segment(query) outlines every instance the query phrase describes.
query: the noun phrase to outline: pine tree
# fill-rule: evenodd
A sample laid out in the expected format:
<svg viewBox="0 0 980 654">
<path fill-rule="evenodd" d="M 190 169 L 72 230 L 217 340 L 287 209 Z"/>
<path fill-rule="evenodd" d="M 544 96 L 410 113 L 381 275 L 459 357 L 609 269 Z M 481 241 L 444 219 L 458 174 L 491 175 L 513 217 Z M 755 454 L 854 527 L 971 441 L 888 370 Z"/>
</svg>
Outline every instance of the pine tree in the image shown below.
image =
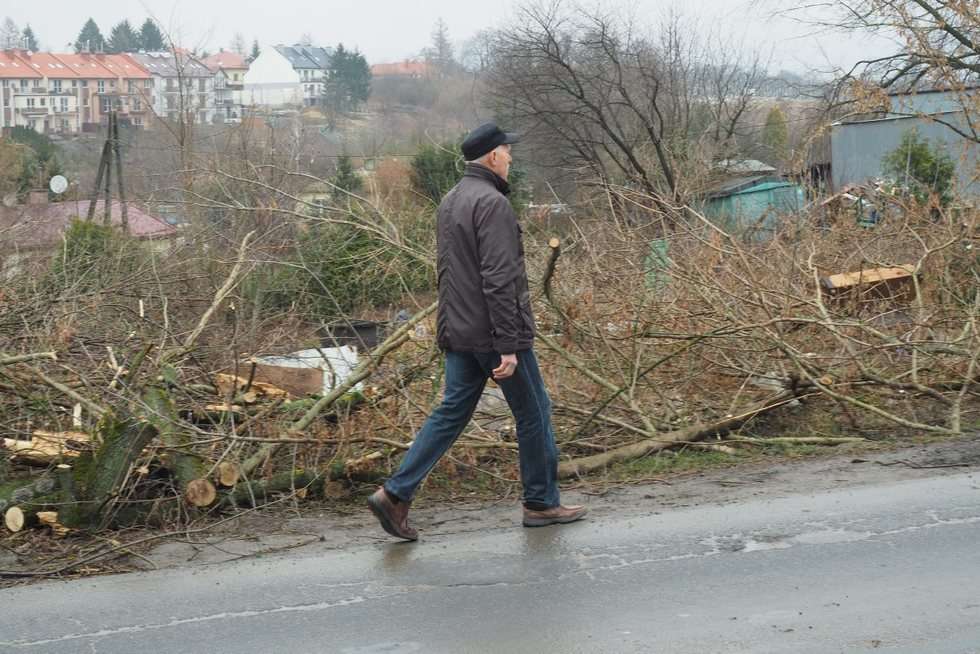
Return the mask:
<svg viewBox="0 0 980 654">
<path fill-rule="evenodd" d="M 431 64 L 439 71 L 441 75 L 446 75 L 450 74 L 455 66 L 455 60 L 452 43 L 451 42 L 448 27 L 440 17 L 433 28 L 431 47 L 425 51 L 427 61 Z"/>
<path fill-rule="evenodd" d="M 762 142 L 775 164 L 784 164 L 788 156 L 788 133 L 787 120 L 780 108 L 776 106 L 768 112 L 762 136 Z"/>
<path fill-rule="evenodd" d="M 247 55 L 247 44 L 244 35 L 240 32 L 236 32 L 233 36 L 230 46 L 231 51 L 243 57 Z"/>
<path fill-rule="evenodd" d="M 89 18 L 83 27 L 74 45 L 76 53 L 85 52 L 99 52 L 103 50 L 105 43 L 104 38 L 98 26 L 92 18 Z"/>
<path fill-rule="evenodd" d="M 165 50 L 166 48 L 163 35 L 153 20 L 148 17 L 140 29 L 139 38 L 139 48 L 144 51 L 151 52 L 156 52 Z"/>
<path fill-rule="evenodd" d="M 344 112 L 353 110 L 366 101 L 370 94 L 371 77 L 370 68 L 364 56 L 356 50 L 350 52 L 340 43 L 330 55 L 324 79 L 324 105 L 338 112 Z"/>
<path fill-rule="evenodd" d="M 260 56 L 261 52 L 258 41 L 258 40 L 254 38 L 251 51 L 249 58 L 249 62 L 256 60 Z"/>
<path fill-rule="evenodd" d="M 36 52 L 40 49 L 38 40 L 29 23 L 22 32 L 22 39 L 25 49 Z"/>
<path fill-rule="evenodd" d="M 341 201 L 345 199 L 348 193 L 356 193 L 363 187 L 363 180 L 354 170 L 351 158 L 345 153 L 338 158 L 336 171 L 331 181 L 335 188 L 331 192 L 334 201 Z"/>
<path fill-rule="evenodd" d="M 8 15 L 4 20 L 0 28 L 0 49 L 12 49 L 22 47 L 21 31 L 14 21 Z"/>
<path fill-rule="evenodd" d="M 123 20 L 112 28 L 110 36 L 105 48 L 107 52 L 111 53 L 134 52 L 140 49 L 140 36 L 133 28 L 128 20 Z"/>
</svg>

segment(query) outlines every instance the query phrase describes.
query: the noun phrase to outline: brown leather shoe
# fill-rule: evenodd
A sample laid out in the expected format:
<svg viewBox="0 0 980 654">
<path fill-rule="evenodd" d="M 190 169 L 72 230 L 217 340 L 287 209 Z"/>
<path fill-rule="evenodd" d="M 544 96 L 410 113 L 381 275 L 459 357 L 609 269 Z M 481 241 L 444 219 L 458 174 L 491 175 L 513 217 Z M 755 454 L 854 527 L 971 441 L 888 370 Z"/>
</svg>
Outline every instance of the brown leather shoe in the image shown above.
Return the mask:
<svg viewBox="0 0 980 654">
<path fill-rule="evenodd" d="M 370 496 L 367 501 L 370 509 L 378 519 L 383 529 L 390 535 L 409 541 L 414 541 L 418 539 L 418 532 L 408 524 L 408 514 L 410 507 L 410 502 L 401 502 L 395 503 L 390 500 L 383 487 L 379 487 L 377 491 Z"/>
<path fill-rule="evenodd" d="M 523 526 L 528 527 L 538 527 L 556 524 L 561 524 L 570 523 L 582 519 L 588 513 L 588 509 L 583 506 L 560 506 L 562 505 L 541 511 L 532 510 L 525 507 L 523 511 Z"/>
</svg>

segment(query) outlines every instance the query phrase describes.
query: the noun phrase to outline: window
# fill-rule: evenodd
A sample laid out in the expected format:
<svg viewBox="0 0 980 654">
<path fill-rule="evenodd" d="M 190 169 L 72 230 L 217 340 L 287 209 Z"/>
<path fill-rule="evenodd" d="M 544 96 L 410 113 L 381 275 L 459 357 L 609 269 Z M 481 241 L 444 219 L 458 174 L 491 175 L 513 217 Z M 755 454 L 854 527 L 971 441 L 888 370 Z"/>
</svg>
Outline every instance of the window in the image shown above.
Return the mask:
<svg viewBox="0 0 980 654">
<path fill-rule="evenodd" d="M 88 86 L 88 80 L 81 80 L 80 84 L 82 88 L 87 88 Z"/>
<path fill-rule="evenodd" d="M 60 108 L 62 112 L 67 112 L 68 110 L 68 98 L 64 97 L 60 98 Z"/>
<path fill-rule="evenodd" d="M 199 92 L 204 92 L 207 90 L 206 83 L 206 79 L 202 77 L 199 81 L 198 88 Z"/>
<path fill-rule="evenodd" d="M 35 106 L 35 98 L 28 98 L 27 101 L 27 107 L 30 108 L 34 108 Z"/>
<path fill-rule="evenodd" d="M 136 85 L 134 81 L 132 80 L 128 80 L 127 85 L 127 89 L 129 93 L 134 93 L 135 91 Z"/>
<path fill-rule="evenodd" d="M 58 79 L 59 80 L 54 80 L 52 81 L 53 87 L 53 91 L 57 93 L 61 93 L 62 91 L 62 80 Z"/>
<path fill-rule="evenodd" d="M 21 79 L 20 82 L 20 87 L 21 91 L 27 91 L 27 90 L 29 86 L 29 81 L 25 79 Z"/>
<path fill-rule="evenodd" d="M 234 73 L 233 78 L 235 82 L 238 82 L 239 80 L 239 73 Z"/>
<path fill-rule="evenodd" d="M 137 116 L 132 118 L 132 124 L 135 126 L 140 127 L 143 125 L 143 121 L 142 117 Z"/>
<path fill-rule="evenodd" d="M 176 108 L 174 99 L 171 95 L 166 98 L 166 105 L 167 109 L 172 110 Z"/>
<path fill-rule="evenodd" d="M 132 106 L 132 110 L 137 112 L 142 111 L 142 103 L 140 97 L 133 97 L 131 101 Z"/>
<path fill-rule="evenodd" d="M 207 112 L 205 111 L 200 111 L 199 114 L 199 124 L 203 124 L 202 125 L 207 123 Z"/>
<path fill-rule="evenodd" d="M 202 94 L 198 96 L 198 103 L 199 107 L 205 107 L 207 104 L 207 96 L 204 94 Z"/>
<path fill-rule="evenodd" d="M 65 119 L 61 119 L 61 130 L 66 132 L 71 130 L 70 129 L 70 124 L 69 120 Z"/>
<path fill-rule="evenodd" d="M 97 92 L 100 93 L 104 93 L 105 91 L 105 81 L 103 80 L 98 80 L 97 83 Z"/>
<path fill-rule="evenodd" d="M 45 107 L 46 105 L 46 98 L 42 97 L 41 99 L 40 97 L 40 105 L 41 107 Z"/>
<path fill-rule="evenodd" d="M 37 121 L 32 119 L 27 121 L 27 125 L 29 129 L 36 130 L 37 125 Z"/>
<path fill-rule="evenodd" d="M 116 80 L 112 79 L 114 80 L 110 80 L 110 88 L 115 88 L 116 86 Z"/>
<path fill-rule="evenodd" d="M 72 80 L 71 83 L 72 88 L 77 88 L 78 86 L 78 80 Z"/>
<path fill-rule="evenodd" d="M 153 81 L 152 79 L 148 79 L 144 81 L 144 87 L 145 89 L 149 89 L 153 88 Z"/>
<path fill-rule="evenodd" d="M 108 97 L 102 97 L 101 100 L 101 111 L 103 114 L 108 113 L 112 110 L 112 99 Z"/>
</svg>

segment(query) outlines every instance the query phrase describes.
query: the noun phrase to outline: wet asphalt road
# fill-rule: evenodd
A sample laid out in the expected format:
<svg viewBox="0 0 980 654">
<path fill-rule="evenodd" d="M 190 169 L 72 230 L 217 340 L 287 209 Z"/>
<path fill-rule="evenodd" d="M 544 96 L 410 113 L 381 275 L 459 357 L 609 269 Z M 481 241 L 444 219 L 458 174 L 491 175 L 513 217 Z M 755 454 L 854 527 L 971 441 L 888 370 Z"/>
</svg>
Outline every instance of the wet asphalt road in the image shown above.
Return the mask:
<svg viewBox="0 0 980 654">
<path fill-rule="evenodd" d="M 665 512 L 632 519 L 605 518 L 564 527 L 436 537 L 416 544 L 384 544 L 347 551 L 243 561 L 237 563 L 36 585 L 0 591 L 0 652 L 119 653 L 149 652 L 390 654 L 407 652 L 480 653 L 658 652 L 663 654 L 897 652 L 912 654 L 980 654 L 980 473 Z"/>
</svg>

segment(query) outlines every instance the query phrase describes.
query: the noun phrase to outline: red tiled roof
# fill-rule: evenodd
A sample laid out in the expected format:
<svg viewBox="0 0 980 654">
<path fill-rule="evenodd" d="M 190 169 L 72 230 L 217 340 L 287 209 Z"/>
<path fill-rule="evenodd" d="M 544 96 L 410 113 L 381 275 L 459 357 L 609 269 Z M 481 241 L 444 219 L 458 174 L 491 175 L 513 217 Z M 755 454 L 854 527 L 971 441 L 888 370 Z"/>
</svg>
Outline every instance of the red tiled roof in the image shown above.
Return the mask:
<svg viewBox="0 0 980 654">
<path fill-rule="evenodd" d="M 80 76 L 54 55 L 50 53 L 42 52 L 36 52 L 18 51 L 15 56 L 42 76 L 55 79 L 75 79 Z"/>
<path fill-rule="evenodd" d="M 215 73 L 221 69 L 247 69 L 248 65 L 245 61 L 244 57 L 234 52 L 219 52 L 200 61 Z"/>
<path fill-rule="evenodd" d="M 89 202 L 85 200 L 76 202 L 71 201 L 17 206 L 9 209 L 0 208 L 0 231 L 5 250 L 31 250 L 55 247 L 61 242 L 62 235 L 73 218 L 86 216 Z M 135 205 L 128 203 L 128 220 L 130 235 L 140 239 L 170 238 L 177 234 L 176 228 Z M 113 225 L 121 226 L 121 205 L 116 199 L 111 202 Z M 104 199 L 97 202 L 94 220 L 101 225 L 104 214 Z"/>
<path fill-rule="evenodd" d="M 69 68 L 76 73 L 78 77 L 88 79 L 117 79 L 119 75 L 108 69 L 99 61 L 98 57 L 105 57 L 109 55 L 100 55 L 84 53 L 82 54 L 55 54 L 54 56 Z"/>
<path fill-rule="evenodd" d="M 117 74 L 117 76 L 126 79 L 151 79 L 152 75 L 144 68 L 132 57 L 127 54 L 107 54 L 105 55 L 94 55 L 107 69 Z"/>
<path fill-rule="evenodd" d="M 0 50 L 0 79 L 37 79 L 43 76 L 30 66 L 17 55 L 24 51 L 4 50 Z"/>
<path fill-rule="evenodd" d="M 371 67 L 371 72 L 373 76 L 411 76 L 415 77 L 428 75 L 429 71 L 429 66 L 426 62 L 407 61 L 387 64 L 376 64 Z"/>
</svg>

